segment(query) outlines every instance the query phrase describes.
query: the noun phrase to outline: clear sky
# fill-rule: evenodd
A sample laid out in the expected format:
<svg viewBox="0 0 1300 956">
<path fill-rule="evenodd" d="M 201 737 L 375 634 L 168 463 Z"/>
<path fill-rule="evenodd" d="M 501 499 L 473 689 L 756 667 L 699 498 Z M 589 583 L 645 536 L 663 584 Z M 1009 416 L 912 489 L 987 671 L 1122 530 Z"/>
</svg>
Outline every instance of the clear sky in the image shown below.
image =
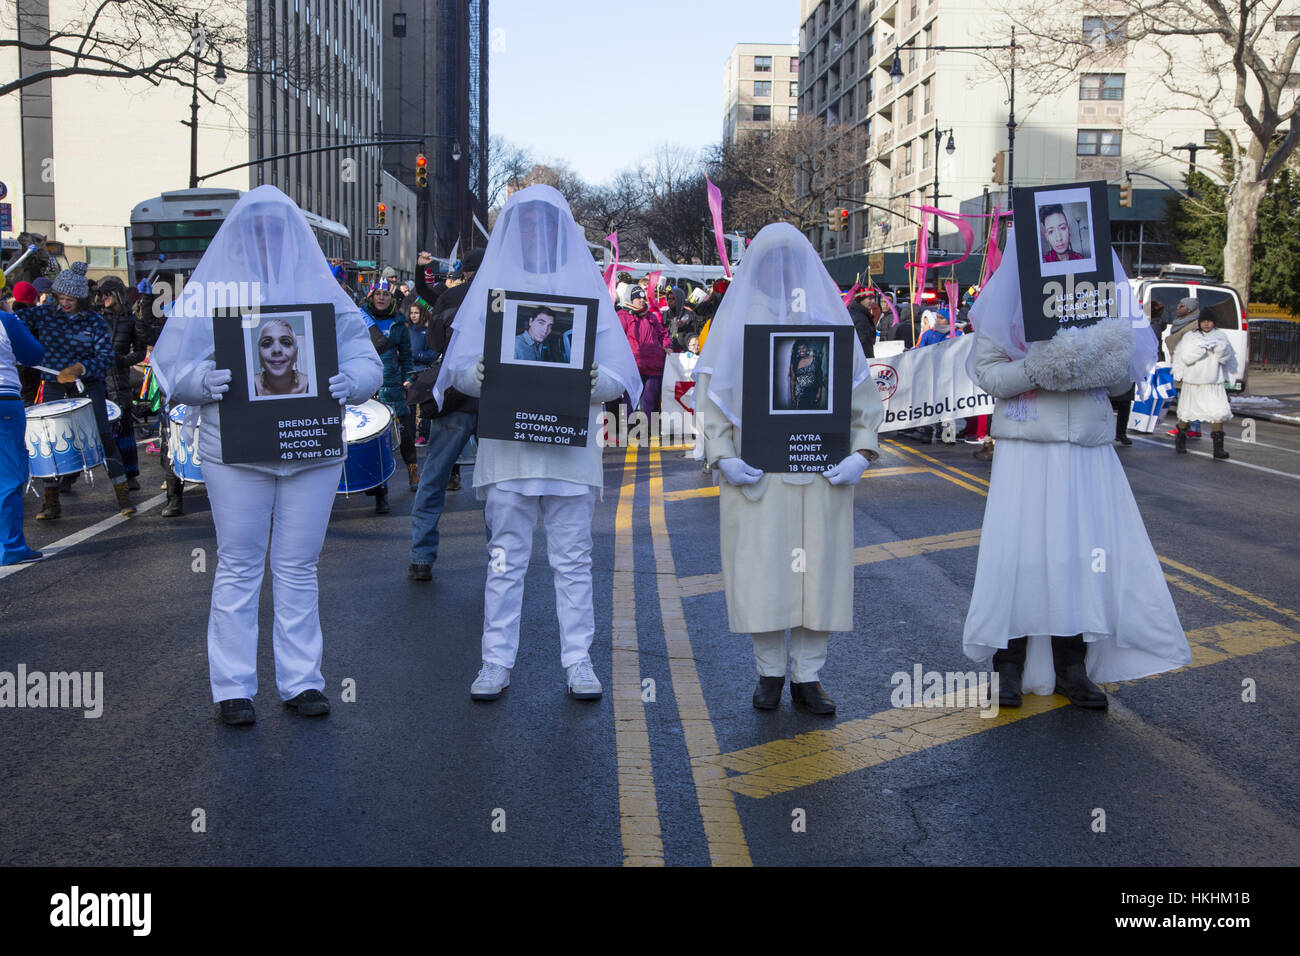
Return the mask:
<svg viewBox="0 0 1300 956">
<path fill-rule="evenodd" d="M 721 140 L 724 64 L 735 44 L 797 42 L 799 0 L 629 0 L 593 3 L 570 0 L 488 0 L 491 41 L 489 84 L 489 132 L 530 148 L 539 160 L 564 159 L 589 182 L 605 182 L 618 170 L 634 166 L 660 142 L 678 143 L 694 150 Z"/>
</svg>

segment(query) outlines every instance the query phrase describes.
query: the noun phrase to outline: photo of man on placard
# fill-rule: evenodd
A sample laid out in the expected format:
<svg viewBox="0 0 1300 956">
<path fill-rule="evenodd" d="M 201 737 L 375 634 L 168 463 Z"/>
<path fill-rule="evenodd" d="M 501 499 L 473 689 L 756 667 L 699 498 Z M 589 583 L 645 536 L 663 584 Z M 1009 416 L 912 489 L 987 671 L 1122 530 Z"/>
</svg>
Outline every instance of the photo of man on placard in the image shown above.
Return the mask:
<svg viewBox="0 0 1300 956">
<path fill-rule="evenodd" d="M 1041 275 L 1048 276 L 1091 272 L 1097 268 L 1091 235 L 1092 213 L 1090 192 L 1087 188 L 1040 191 L 1035 196 L 1037 235 Z"/>
<path fill-rule="evenodd" d="M 506 311 L 506 329 L 513 329 L 513 335 L 503 335 L 502 362 L 508 364 L 556 364 L 575 368 L 574 341 L 575 311 L 573 307 L 511 303 L 512 308 Z"/>
<path fill-rule="evenodd" d="M 801 335 L 773 334 L 770 339 L 771 385 L 769 411 L 773 414 L 831 413 L 833 409 L 831 397 L 833 340 L 829 334 L 806 333 Z"/>
<path fill-rule="evenodd" d="M 317 392 L 314 374 L 315 360 L 311 318 L 309 313 L 282 313 L 266 317 L 251 316 L 244 319 L 243 340 L 250 401 L 259 401 L 292 397 L 315 397 Z"/>
</svg>

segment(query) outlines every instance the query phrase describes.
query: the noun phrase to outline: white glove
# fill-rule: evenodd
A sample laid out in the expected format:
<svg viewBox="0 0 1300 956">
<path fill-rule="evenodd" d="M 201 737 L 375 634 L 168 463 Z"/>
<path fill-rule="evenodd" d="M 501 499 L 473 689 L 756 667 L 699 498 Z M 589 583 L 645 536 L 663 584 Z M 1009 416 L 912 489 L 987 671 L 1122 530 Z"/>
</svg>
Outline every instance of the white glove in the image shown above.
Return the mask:
<svg viewBox="0 0 1300 956">
<path fill-rule="evenodd" d="M 224 393 L 228 391 L 232 376 L 231 369 L 215 369 L 215 362 L 208 362 L 209 367 L 203 372 L 202 383 L 205 390 L 212 397 L 212 401 L 220 401 Z"/>
<path fill-rule="evenodd" d="M 722 473 L 725 479 L 733 486 L 741 486 L 755 483 L 763 476 L 763 472 L 746 464 L 743 460 L 737 457 L 718 459 L 717 467 Z"/>
<path fill-rule="evenodd" d="M 478 357 L 475 372 L 477 384 L 481 387 L 483 385 L 485 373 L 485 364 L 484 357 L 481 353 Z"/>
<path fill-rule="evenodd" d="M 350 395 L 352 387 L 350 380 L 345 373 L 340 372 L 329 379 L 329 391 L 332 397 L 339 401 L 341 405 L 346 404 L 347 397 Z"/>
<path fill-rule="evenodd" d="M 594 361 L 591 367 L 590 376 L 591 386 L 594 390 L 597 384 L 599 375 L 598 366 Z"/>
<path fill-rule="evenodd" d="M 859 452 L 853 452 L 842 461 L 823 473 L 831 485 L 856 485 L 869 465 L 869 461 Z"/>
</svg>

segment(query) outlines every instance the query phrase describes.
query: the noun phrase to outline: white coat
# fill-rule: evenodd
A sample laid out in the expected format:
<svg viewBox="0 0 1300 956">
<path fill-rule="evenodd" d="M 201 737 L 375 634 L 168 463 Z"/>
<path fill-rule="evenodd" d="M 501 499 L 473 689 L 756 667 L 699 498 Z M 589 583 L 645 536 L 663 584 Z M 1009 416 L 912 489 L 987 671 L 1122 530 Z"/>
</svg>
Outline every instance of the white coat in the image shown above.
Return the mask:
<svg viewBox="0 0 1300 956">
<path fill-rule="evenodd" d="M 1196 385 L 1220 384 L 1226 382 L 1229 374 L 1236 368 L 1236 355 L 1225 334 L 1217 328 L 1208 333 L 1193 329 L 1182 336 L 1174 353 L 1171 372 L 1175 382 Z"/>
</svg>

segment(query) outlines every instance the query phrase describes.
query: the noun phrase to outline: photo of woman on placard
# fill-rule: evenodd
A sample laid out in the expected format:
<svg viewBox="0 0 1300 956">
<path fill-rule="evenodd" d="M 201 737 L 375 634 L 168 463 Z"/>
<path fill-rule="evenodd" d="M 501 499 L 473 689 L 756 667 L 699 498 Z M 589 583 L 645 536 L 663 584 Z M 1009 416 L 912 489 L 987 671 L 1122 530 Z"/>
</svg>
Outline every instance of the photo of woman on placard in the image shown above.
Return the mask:
<svg viewBox="0 0 1300 956">
<path fill-rule="evenodd" d="M 258 331 L 255 341 L 256 349 L 256 373 L 252 379 L 255 397 L 267 397 L 310 394 L 309 374 L 299 369 L 299 346 L 298 339 L 290 323 L 283 319 L 273 318 L 264 323 Z"/>
<path fill-rule="evenodd" d="M 1050 203 L 1039 207 L 1038 212 L 1040 239 L 1040 250 L 1043 263 L 1057 263 L 1069 261 L 1083 261 L 1091 257 L 1074 250 L 1069 218 L 1066 206 L 1059 203 Z M 1085 204 L 1070 203 L 1069 210 L 1076 213 L 1076 220 L 1087 221 L 1087 208 Z"/>
<path fill-rule="evenodd" d="M 822 351 L 814 346 L 809 340 L 800 338 L 794 343 L 789 368 L 789 379 L 792 410 L 825 410 L 827 403 L 827 384 Z"/>
</svg>

